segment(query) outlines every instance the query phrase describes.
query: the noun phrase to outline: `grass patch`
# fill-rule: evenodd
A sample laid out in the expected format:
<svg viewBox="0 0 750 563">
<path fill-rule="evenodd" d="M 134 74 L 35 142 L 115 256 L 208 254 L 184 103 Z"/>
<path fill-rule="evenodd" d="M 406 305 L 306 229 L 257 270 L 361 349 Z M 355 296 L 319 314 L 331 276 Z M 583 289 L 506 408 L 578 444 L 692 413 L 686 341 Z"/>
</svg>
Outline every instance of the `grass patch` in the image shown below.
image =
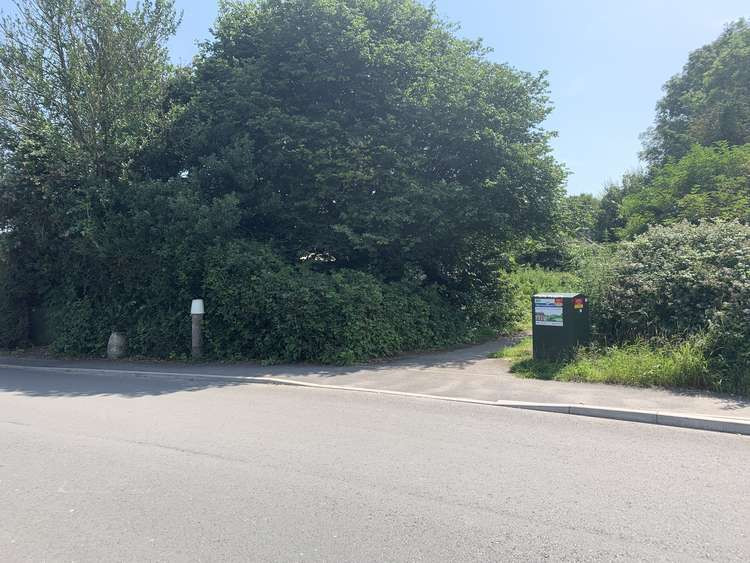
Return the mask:
<svg viewBox="0 0 750 563">
<path fill-rule="evenodd" d="M 531 358 L 532 354 L 532 341 L 531 337 L 526 337 L 515 345 L 503 347 L 492 355 L 493 358 L 499 358 L 513 360 L 522 360 Z"/>
<path fill-rule="evenodd" d="M 532 359 L 531 342 L 529 338 L 516 345 L 498 351 L 494 357 L 505 358 L 512 361 L 511 372 L 523 377 L 550 380 L 605 383 L 644 387 L 652 386 L 705 389 L 715 389 L 718 383 L 716 376 L 712 375 L 701 339 L 695 338 L 677 343 L 662 342 L 658 344 L 643 342 L 617 347 L 580 349 L 572 360 L 566 361 L 537 361 Z"/>
</svg>

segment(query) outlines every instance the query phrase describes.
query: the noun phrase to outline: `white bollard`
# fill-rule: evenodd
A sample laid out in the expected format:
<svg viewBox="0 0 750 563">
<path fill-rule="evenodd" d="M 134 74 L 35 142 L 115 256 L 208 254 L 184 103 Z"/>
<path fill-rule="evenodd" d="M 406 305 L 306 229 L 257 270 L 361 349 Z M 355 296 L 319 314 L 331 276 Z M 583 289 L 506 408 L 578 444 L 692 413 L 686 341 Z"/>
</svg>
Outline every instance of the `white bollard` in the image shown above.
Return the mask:
<svg viewBox="0 0 750 563">
<path fill-rule="evenodd" d="M 202 299 L 193 299 L 191 306 L 192 328 L 192 345 L 191 347 L 193 359 L 199 359 L 202 355 L 202 323 L 204 312 L 204 303 Z"/>
</svg>

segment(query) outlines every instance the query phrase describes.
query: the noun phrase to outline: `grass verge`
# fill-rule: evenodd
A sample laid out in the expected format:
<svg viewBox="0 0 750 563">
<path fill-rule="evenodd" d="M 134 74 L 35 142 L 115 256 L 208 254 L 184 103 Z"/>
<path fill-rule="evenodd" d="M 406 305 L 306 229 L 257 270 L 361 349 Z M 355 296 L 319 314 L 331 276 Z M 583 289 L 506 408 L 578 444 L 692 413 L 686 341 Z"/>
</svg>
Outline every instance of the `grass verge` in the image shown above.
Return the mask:
<svg viewBox="0 0 750 563">
<path fill-rule="evenodd" d="M 716 388 L 716 382 L 710 370 L 701 341 L 695 338 L 676 343 L 663 342 L 658 344 L 641 342 L 618 347 L 580 349 L 570 361 L 544 361 L 532 359 L 531 337 L 515 345 L 500 350 L 493 356 L 512 360 L 511 372 L 523 377 L 550 380 L 605 383 L 644 387 L 650 386 L 707 389 Z"/>
</svg>

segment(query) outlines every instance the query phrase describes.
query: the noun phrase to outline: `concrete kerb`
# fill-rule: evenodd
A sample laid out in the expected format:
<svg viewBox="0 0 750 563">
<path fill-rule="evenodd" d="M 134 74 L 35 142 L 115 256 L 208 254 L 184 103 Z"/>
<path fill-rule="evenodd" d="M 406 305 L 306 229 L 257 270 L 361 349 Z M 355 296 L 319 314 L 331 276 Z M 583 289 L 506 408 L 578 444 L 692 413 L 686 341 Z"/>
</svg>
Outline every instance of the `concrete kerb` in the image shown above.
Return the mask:
<svg viewBox="0 0 750 563">
<path fill-rule="evenodd" d="M 120 376 L 125 375 L 149 378 L 178 378 L 190 380 L 208 380 L 258 383 L 346 391 L 475 404 L 524 410 L 528 410 L 650 424 L 708 431 L 750 435 L 750 420 L 652 411 L 647 411 L 577 404 L 529 402 L 505 400 L 491 401 L 459 397 L 455 397 L 350 386 L 333 385 L 291 380 L 274 377 L 236 376 L 212 374 L 195 374 L 180 372 L 165 372 L 95 368 L 36 366 L 27 366 L 11 364 L 0 364 L 0 368 L 5 368 L 66 373 L 84 372 L 92 375 L 111 376 Z"/>
</svg>

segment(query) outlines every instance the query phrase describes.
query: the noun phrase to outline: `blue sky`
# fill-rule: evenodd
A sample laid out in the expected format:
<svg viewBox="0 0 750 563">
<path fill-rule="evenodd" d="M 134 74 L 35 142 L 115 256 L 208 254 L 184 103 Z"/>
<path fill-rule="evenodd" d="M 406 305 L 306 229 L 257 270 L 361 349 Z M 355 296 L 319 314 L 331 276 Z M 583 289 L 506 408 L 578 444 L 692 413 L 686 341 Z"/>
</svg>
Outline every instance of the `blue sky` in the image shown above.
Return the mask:
<svg viewBox="0 0 750 563">
<path fill-rule="evenodd" d="M 470 38 L 481 37 L 494 51 L 492 59 L 530 72 L 549 71 L 550 90 L 555 109 L 546 126 L 559 132 L 559 137 L 553 141 L 556 157 L 572 171 L 567 186 L 570 193 L 598 193 L 606 180 L 617 180 L 623 172 L 638 166 L 639 136 L 653 121 L 655 103 L 659 99 L 664 82 L 681 69 L 691 51 L 713 40 L 728 22 L 750 14 L 750 5 L 747 0 L 522 0 L 436 0 L 437 11 L 446 19 L 461 24 L 461 34 Z M 183 11 L 183 24 L 170 45 L 174 62 L 188 63 L 197 50 L 196 42 L 207 38 L 218 9 L 214 0 L 176 0 L 177 8 Z M 11 0 L 0 0 L 0 7 L 7 12 Z"/>
</svg>

